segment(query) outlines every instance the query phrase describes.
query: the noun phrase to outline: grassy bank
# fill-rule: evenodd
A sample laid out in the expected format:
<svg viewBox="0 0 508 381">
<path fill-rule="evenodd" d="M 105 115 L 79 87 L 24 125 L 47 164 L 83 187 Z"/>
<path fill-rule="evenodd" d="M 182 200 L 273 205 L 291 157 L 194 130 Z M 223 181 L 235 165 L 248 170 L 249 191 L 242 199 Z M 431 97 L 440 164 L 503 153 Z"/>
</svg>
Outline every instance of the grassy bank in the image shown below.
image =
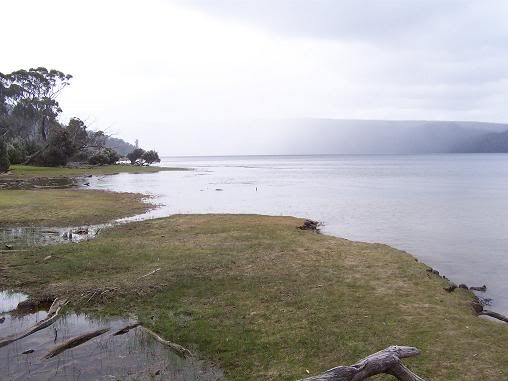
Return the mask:
<svg viewBox="0 0 508 381">
<path fill-rule="evenodd" d="M 61 245 L 36 249 L 32 252 L 3 254 L 0 288 L 26 289 L 39 296 L 46 293 L 71 297 L 75 307 L 106 314 L 120 314 L 132 312 L 166 338 L 190 347 L 222 367 L 230 380 L 293 380 L 322 371 L 339 364 L 350 364 L 367 355 L 393 344 L 417 346 L 423 351 L 421 357 L 404 361 L 412 370 L 429 380 L 493 380 L 508 379 L 507 326 L 477 318 L 472 314 L 469 304 L 472 295 L 467 291 L 445 292 L 446 281 L 426 271 L 426 267 L 407 254 L 384 245 L 353 242 L 303 231 L 296 228 L 302 220 L 282 217 L 215 215 L 190 215 L 133 223 L 107 231 L 98 239 L 74 245 Z M 117 291 L 109 292 L 86 301 L 93 292 L 107 287 L 118 287 Z M 152 276 L 140 277 L 160 267 Z M 54 259 L 42 262 L 50 254 Z"/>
<path fill-rule="evenodd" d="M 153 173 L 162 171 L 187 170 L 183 168 L 176 168 L 152 166 L 134 166 L 126 164 L 116 164 L 114 165 L 74 167 L 43 167 L 23 165 L 12 165 L 10 168 L 10 173 L 1 175 L 0 180 L 1 182 L 1 176 L 14 176 L 17 178 L 24 179 L 36 177 L 76 177 L 92 175 L 107 175 L 119 173 Z"/>
<path fill-rule="evenodd" d="M 43 189 L 39 190 L 0 190 L 0 226 L 48 226 L 53 227 L 75 225 L 85 225 L 109 222 L 114 219 L 141 213 L 152 207 L 142 201 L 143 196 L 139 194 L 125 193 L 116 193 L 94 190 L 62 189 Z"/>
</svg>

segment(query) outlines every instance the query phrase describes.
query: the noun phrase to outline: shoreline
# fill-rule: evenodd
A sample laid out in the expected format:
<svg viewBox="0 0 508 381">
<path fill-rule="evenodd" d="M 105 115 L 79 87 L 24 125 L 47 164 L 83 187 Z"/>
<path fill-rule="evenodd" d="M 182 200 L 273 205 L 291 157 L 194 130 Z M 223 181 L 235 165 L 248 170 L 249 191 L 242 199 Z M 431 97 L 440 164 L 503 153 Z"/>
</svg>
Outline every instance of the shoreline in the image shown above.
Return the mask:
<svg viewBox="0 0 508 381">
<path fill-rule="evenodd" d="M 480 368 L 461 380 L 490 378 L 476 360 L 485 360 L 498 345 L 497 337 L 508 337 L 507 327 L 475 317 L 471 309 L 472 292 L 460 289 L 447 294 L 448 281 L 431 272 L 412 255 L 385 245 L 357 242 L 296 230 L 302 219 L 251 215 L 176 215 L 169 217 L 130 223 L 107 230 L 96 239 L 72 246 L 64 245 L 34 249 L 25 255 L 26 259 L 40 264 L 28 264 L 23 277 L 8 277 L 27 290 L 73 298 L 91 289 L 90 281 L 103 287 L 119 287 L 117 294 L 109 292 L 107 298 L 96 297 L 84 306 L 71 303 L 72 308 L 109 316 L 133 312 L 164 338 L 194 349 L 222 367 L 232 380 L 266 378 L 268 372 L 279 372 L 303 357 L 312 374 L 317 374 L 329 365 L 347 364 L 386 345 L 414 345 L 422 349 L 422 359 L 415 360 L 414 369 L 420 374 L 437 379 L 454 379 L 453 374 L 462 374 L 461 364 L 449 360 L 449 346 L 456 347 L 451 357 L 464 356 L 471 346 L 463 341 L 473 334 L 487 352 L 479 354 L 473 362 Z M 235 358 L 245 361 L 254 356 L 261 370 L 241 371 Z M 246 358 L 240 343 L 246 332 L 256 349 Z M 309 333 L 318 342 L 290 350 L 285 341 L 310 340 Z M 81 271 L 79 279 L 64 269 L 79 266 L 85 260 L 91 270 Z M 447 358 L 448 377 L 434 373 L 443 358 Z M 315 321 L 319 326 L 297 328 L 302 319 Z M 261 360 L 265 351 L 276 358 L 277 365 L 270 371 L 272 360 Z M 491 363 L 492 372 L 508 371 L 501 365 L 507 358 L 497 365 Z M 103 274 L 98 281 L 92 269 L 99 265 Z M 294 366 L 289 373 L 296 378 L 303 376 Z M 40 263 L 43 253 L 56 259 Z M 47 280 L 25 278 L 32 272 Z M 182 309 L 191 315 L 181 321 L 179 313 Z M 267 339 L 274 348 L 258 347 Z M 151 273 L 133 285 L 126 280 L 139 278 Z M 217 352 L 219 343 L 231 349 Z M 222 339 L 229 336 L 233 343 L 229 346 Z M 422 331 L 422 325 L 430 327 Z M 344 331 L 338 327 L 349 327 Z M 368 331 L 373 337 L 365 336 Z"/>
</svg>

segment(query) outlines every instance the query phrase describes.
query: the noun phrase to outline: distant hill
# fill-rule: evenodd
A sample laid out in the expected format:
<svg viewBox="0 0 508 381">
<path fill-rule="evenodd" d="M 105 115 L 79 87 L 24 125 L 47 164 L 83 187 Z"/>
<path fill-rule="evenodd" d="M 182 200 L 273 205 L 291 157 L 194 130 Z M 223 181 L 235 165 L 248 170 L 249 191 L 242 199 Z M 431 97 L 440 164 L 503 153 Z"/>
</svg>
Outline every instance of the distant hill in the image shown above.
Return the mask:
<svg viewBox="0 0 508 381">
<path fill-rule="evenodd" d="M 134 145 L 127 142 L 120 138 L 108 137 L 106 140 L 106 147 L 111 148 L 117 151 L 121 156 L 125 156 L 136 148 Z"/>
<path fill-rule="evenodd" d="M 499 132 L 508 130 L 508 125 L 502 124 L 471 122 L 397 121 L 344 120 L 324 119 L 301 119 L 285 122 L 288 133 L 285 146 L 291 153 L 312 154 L 420 154 L 462 152 L 500 152 L 506 146 L 500 143 L 502 138 L 507 142 L 508 134 Z"/>
<path fill-rule="evenodd" d="M 462 144 L 457 146 L 454 150 L 454 152 L 461 153 L 508 153 L 508 130 L 502 132 L 481 134 L 482 135 Z"/>
</svg>

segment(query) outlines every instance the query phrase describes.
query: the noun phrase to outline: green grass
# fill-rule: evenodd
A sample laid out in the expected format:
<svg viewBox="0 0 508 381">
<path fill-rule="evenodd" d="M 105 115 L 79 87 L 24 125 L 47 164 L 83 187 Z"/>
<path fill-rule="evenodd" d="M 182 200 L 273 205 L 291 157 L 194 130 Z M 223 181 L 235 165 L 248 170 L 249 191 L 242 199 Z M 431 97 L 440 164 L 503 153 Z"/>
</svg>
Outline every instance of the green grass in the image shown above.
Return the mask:
<svg viewBox="0 0 508 381">
<path fill-rule="evenodd" d="M 134 166 L 126 164 L 117 164 L 113 165 L 77 167 L 43 167 L 23 165 L 12 165 L 10 168 L 10 175 L 5 174 L 1 176 L 13 175 L 18 178 L 49 177 L 75 177 L 91 175 L 106 175 L 120 173 L 153 173 L 162 171 L 187 170 L 183 168 L 176 168 L 152 166 Z"/>
<path fill-rule="evenodd" d="M 142 213 L 152 206 L 143 202 L 143 196 L 139 194 L 127 193 L 116 193 L 104 191 L 71 189 L 42 189 L 38 190 L 0 190 L 0 226 L 46 226 L 51 227 L 75 225 L 85 225 L 109 222 L 114 219 Z"/>
<path fill-rule="evenodd" d="M 449 294 L 442 289 L 448 283 L 438 276 L 428 273 L 425 266 L 406 253 L 383 245 L 354 242 L 302 231 L 296 228 L 302 221 L 294 218 L 241 215 L 183 215 L 129 224 L 111 229 L 95 240 L 72 245 L 57 245 L 20 253 L 2 253 L 0 288 L 26 290 L 35 295 L 52 294 L 71 298 L 73 308 L 106 315 L 133 313 L 165 338 L 189 347 L 221 367 L 229 380 L 293 380 L 321 372 L 339 364 L 351 364 L 363 357 L 393 344 L 416 346 L 423 350 L 420 357 L 403 361 L 413 370 L 428 380 L 508 380 L 508 326 L 473 316 L 470 306 L 472 294 L 461 289 Z M 105 293 L 90 300 L 81 296 L 106 287 L 118 287 L 118 291 Z M 156 268 L 161 268 L 155 274 L 139 279 Z M 48 261 L 41 260 L 49 254 L 53 258 Z"/>
</svg>

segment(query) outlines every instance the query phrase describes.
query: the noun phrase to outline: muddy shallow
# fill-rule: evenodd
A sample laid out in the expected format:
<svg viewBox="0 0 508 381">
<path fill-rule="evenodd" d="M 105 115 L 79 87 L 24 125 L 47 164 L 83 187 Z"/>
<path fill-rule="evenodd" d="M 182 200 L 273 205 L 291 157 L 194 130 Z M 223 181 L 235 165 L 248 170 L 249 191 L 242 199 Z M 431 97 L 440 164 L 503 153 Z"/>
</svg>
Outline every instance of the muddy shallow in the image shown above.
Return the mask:
<svg viewBox="0 0 508 381">
<path fill-rule="evenodd" d="M 222 371 L 194 358 L 181 358 L 167 347 L 156 341 L 139 327 L 131 330 L 125 334 L 114 336 L 113 333 L 126 326 L 133 323 L 133 319 L 124 318 L 114 319 L 93 319 L 85 315 L 70 313 L 60 318 L 52 325 L 25 338 L 0 348 L 0 379 L 13 380 L 180 380 L 222 380 Z M 0 292 L 0 339 L 15 333 L 21 332 L 47 316 L 47 311 L 40 311 L 25 315 L 18 316 L 12 312 L 18 303 L 26 299 L 25 295 L 16 293 Z M 76 336 L 103 328 L 109 328 L 109 331 L 75 348 L 69 349 L 50 359 L 43 359 L 50 349 Z"/>
<path fill-rule="evenodd" d="M 21 249 L 30 246 L 51 244 L 58 243 L 65 243 L 78 242 L 96 237 L 100 230 L 110 225 L 106 224 L 101 224 L 97 225 L 91 225 L 83 227 L 65 227 L 61 228 L 53 227 L 35 227 L 31 226 L 25 227 L 0 227 L 0 250 L 11 250 Z M 74 232 L 71 234 L 68 232 Z"/>
</svg>

